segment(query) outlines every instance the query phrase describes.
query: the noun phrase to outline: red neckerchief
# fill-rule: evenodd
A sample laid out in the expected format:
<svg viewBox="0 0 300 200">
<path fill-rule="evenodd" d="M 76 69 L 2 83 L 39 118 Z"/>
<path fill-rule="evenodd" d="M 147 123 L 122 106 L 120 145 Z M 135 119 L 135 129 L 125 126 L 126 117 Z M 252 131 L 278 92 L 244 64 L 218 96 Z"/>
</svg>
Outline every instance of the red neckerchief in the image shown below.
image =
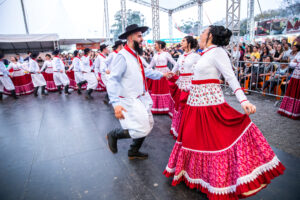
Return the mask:
<svg viewBox="0 0 300 200">
<path fill-rule="evenodd" d="M 216 48 L 216 46 L 212 46 L 214 47 L 209 48 L 205 51 L 201 53 L 201 57 L 202 56 L 206 53 L 212 49 Z"/>
<path fill-rule="evenodd" d="M 124 47 L 125 51 L 126 50 L 131 54 L 137 59 L 138 63 L 140 66 L 142 74 L 144 86 L 147 93 L 148 89 L 146 83 L 146 81 L 144 69 L 142 62 L 139 56 L 134 53 L 127 45 L 127 43 Z"/>
<path fill-rule="evenodd" d="M 117 54 L 119 52 L 116 50 L 113 51 Z"/>
<path fill-rule="evenodd" d="M 93 64 L 93 63 L 91 59 L 89 59 L 89 63 L 91 67 Z"/>
<path fill-rule="evenodd" d="M 104 58 L 106 58 L 102 53 L 98 54 Z"/>
</svg>

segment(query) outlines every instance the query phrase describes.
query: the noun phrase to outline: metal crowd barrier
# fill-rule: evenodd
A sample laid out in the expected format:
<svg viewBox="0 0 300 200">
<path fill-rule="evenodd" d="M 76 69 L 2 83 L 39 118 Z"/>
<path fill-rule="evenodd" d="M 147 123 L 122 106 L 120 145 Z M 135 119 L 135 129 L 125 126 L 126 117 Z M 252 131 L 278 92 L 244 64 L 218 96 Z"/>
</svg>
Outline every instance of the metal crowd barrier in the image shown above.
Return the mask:
<svg viewBox="0 0 300 200">
<path fill-rule="evenodd" d="M 289 63 L 269 62 L 242 61 L 240 62 L 235 62 L 233 66 L 236 76 L 241 86 L 244 90 L 246 94 L 254 93 L 258 93 L 264 95 L 276 97 L 277 100 L 280 100 L 284 95 L 286 91 L 288 85 L 288 81 L 293 70 L 289 65 Z M 230 93 L 228 90 L 228 84 L 222 84 L 225 88 L 225 92 L 232 94 L 232 90 Z M 281 74 L 277 74 L 279 70 L 277 69 L 282 69 L 282 73 Z M 284 67 L 286 67 L 284 71 L 283 69 Z"/>
</svg>

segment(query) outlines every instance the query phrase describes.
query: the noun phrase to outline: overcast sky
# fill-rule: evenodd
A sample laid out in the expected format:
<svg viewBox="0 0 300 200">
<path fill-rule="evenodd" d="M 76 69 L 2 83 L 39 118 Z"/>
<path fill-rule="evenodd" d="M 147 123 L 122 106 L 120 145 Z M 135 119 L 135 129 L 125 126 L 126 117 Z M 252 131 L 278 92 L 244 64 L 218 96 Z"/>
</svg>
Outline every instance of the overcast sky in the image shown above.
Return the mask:
<svg viewBox="0 0 300 200">
<path fill-rule="evenodd" d="M 60 36 L 68 38 L 71 37 L 80 37 L 84 38 L 91 37 L 104 36 L 104 11 L 103 0 L 23 0 L 25 5 L 27 20 L 28 18 L 29 33 L 59 33 Z M 20 0 L 0 0 L 0 34 L 25 34 L 25 31 Z M 226 14 L 226 0 L 212 0 L 203 4 L 203 9 L 204 13 L 203 18 L 204 25 L 209 25 L 209 20 L 213 23 L 224 18 Z M 194 7 L 174 14 L 173 19 L 174 23 L 180 24 L 182 20 L 192 19 L 193 20 L 197 20 L 197 7 Z M 142 12 L 146 19 L 146 25 L 152 27 L 152 23 L 151 8 L 146 7 L 127 0 L 127 9 L 137 10 Z M 160 20 L 161 38 L 168 38 L 168 14 L 160 11 Z M 114 15 L 120 8 L 120 0 L 108 0 L 109 10 L 109 21 L 111 26 L 114 22 Z M 259 0 L 263 11 L 266 10 L 280 8 L 282 0 Z M 247 0 L 241 0 L 241 19 L 246 18 L 247 16 Z M 255 14 L 258 14 L 260 11 L 256 0 L 255 1 Z M 163 0 L 164 4 L 168 1 L 171 3 L 177 0 Z M 184 0 L 180 0 L 180 2 L 184 2 Z"/>
</svg>

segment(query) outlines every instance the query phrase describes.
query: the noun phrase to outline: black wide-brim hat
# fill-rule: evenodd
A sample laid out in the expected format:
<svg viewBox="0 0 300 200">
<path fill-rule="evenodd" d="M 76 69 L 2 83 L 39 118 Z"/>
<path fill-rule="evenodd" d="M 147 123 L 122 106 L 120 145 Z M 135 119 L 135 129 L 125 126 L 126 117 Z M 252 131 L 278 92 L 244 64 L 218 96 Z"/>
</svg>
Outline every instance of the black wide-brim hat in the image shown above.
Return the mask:
<svg viewBox="0 0 300 200">
<path fill-rule="evenodd" d="M 115 44 L 111 47 L 114 48 L 115 48 L 124 43 L 123 42 L 122 40 L 117 40 L 116 42 L 115 40 Z"/>
<path fill-rule="evenodd" d="M 141 32 L 143 33 L 147 31 L 148 29 L 148 27 L 146 26 L 142 26 L 140 27 L 136 24 L 132 24 L 126 27 L 126 31 L 119 36 L 118 38 L 121 39 L 127 39 L 128 36 L 133 33 L 137 32 Z"/>
</svg>

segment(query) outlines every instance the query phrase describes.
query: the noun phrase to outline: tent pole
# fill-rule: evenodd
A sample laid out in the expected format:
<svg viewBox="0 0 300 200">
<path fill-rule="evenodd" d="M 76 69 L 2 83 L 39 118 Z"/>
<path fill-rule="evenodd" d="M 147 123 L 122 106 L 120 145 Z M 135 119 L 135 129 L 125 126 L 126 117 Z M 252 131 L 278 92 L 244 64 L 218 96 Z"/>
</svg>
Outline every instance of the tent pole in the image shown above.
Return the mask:
<svg viewBox="0 0 300 200">
<path fill-rule="evenodd" d="M 25 28 L 26 30 L 26 34 L 30 34 L 29 33 L 28 27 L 27 20 L 25 12 L 24 4 L 23 0 L 20 0 L 21 2 L 23 16 Z"/>
</svg>

